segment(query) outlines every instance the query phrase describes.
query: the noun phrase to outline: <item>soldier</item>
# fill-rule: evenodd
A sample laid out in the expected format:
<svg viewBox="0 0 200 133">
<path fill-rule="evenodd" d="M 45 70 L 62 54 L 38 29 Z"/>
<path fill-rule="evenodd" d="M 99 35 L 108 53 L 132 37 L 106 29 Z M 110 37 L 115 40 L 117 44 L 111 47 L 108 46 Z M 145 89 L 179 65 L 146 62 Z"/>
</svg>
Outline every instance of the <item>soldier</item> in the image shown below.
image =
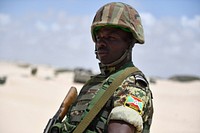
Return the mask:
<svg viewBox="0 0 200 133">
<path fill-rule="evenodd" d="M 96 57 L 100 62 L 99 64 L 101 72 L 100 74 L 93 77 L 83 86 L 76 100 L 67 112 L 65 120 L 61 123 L 55 124 L 52 128 L 51 132 L 69 133 L 73 132 L 92 108 L 94 106 L 95 98 L 100 97 L 100 91 L 108 89 L 112 82 L 114 82 L 118 76 L 124 73 L 127 68 L 135 68 L 132 62 L 132 49 L 135 43 L 144 44 L 144 38 L 143 29 L 140 17 L 136 10 L 127 4 L 119 2 L 113 2 L 105 5 L 98 10 L 94 18 L 91 29 L 92 38 L 95 44 L 95 51 Z M 126 78 L 124 78 L 112 95 L 106 103 L 87 127 L 84 131 L 86 133 L 122 133 L 146 133 L 150 132 L 150 127 L 152 119 L 153 113 L 152 94 L 149 88 L 149 85 L 144 75 L 140 70 L 136 72 L 130 72 Z"/>
</svg>

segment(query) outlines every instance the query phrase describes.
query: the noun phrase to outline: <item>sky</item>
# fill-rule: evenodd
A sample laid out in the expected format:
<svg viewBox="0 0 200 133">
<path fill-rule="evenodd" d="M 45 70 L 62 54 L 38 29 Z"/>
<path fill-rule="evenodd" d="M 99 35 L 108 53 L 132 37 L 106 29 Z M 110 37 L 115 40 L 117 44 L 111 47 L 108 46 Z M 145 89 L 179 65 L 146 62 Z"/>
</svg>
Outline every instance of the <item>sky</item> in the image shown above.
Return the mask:
<svg viewBox="0 0 200 133">
<path fill-rule="evenodd" d="M 91 0 L 12 0 L 0 0 L 0 61 L 20 61 L 35 64 L 45 64 L 60 68 L 70 68 L 81 67 L 98 72 L 98 65 L 99 61 L 95 58 L 94 51 L 94 44 L 91 39 L 90 28 L 93 18 L 96 12 L 100 7 L 109 2 L 113 2 L 110 0 L 101 0 L 97 1 Z M 145 34 L 145 45 L 136 45 L 133 50 L 133 63 L 139 68 L 148 76 L 169 77 L 175 75 L 193 75 L 200 76 L 200 8 L 200 4 L 199 0 L 123 0 L 122 2 L 126 3 L 134 7 L 140 14 Z"/>
</svg>

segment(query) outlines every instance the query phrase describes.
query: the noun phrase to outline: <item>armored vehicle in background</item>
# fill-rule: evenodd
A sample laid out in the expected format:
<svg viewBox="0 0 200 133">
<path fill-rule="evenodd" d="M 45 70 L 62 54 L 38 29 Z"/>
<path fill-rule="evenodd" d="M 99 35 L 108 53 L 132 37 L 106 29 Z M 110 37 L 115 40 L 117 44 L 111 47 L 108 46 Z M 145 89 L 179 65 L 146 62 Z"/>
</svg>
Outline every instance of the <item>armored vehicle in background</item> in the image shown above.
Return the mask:
<svg viewBox="0 0 200 133">
<path fill-rule="evenodd" d="M 91 70 L 82 68 L 75 68 L 74 71 L 74 82 L 79 83 L 85 83 L 89 80 L 92 75 L 93 77 L 93 74 Z"/>
</svg>

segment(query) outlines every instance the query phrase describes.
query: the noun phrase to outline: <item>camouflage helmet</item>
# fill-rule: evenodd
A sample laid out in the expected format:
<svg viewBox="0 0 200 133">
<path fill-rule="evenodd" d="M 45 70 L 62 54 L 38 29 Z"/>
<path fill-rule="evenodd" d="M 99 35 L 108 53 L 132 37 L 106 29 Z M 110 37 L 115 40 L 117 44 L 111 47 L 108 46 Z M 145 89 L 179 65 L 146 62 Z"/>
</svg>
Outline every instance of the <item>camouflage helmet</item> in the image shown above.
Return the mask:
<svg viewBox="0 0 200 133">
<path fill-rule="evenodd" d="M 98 10 L 95 16 L 92 24 L 91 29 L 92 38 L 94 42 L 96 41 L 95 34 L 98 30 L 99 29 L 104 26 L 113 26 L 132 33 L 133 37 L 134 38 L 138 41 L 136 42 L 142 44 L 144 43 L 144 38 L 143 27 L 141 23 L 141 19 L 137 11 L 129 5 L 119 2 L 113 2 L 105 5 Z"/>
</svg>

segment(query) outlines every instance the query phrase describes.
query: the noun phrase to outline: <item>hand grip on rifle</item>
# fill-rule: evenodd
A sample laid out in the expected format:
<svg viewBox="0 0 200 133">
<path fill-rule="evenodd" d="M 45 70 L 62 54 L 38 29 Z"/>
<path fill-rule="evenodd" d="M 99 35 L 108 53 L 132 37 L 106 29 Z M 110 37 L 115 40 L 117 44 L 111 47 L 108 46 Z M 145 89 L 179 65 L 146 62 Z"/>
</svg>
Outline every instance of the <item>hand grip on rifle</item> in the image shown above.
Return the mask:
<svg viewBox="0 0 200 133">
<path fill-rule="evenodd" d="M 65 115 L 67 112 L 71 104 L 76 100 L 77 96 L 77 90 L 76 88 L 72 86 L 64 99 L 58 110 L 54 116 L 52 117 L 54 118 L 49 119 L 48 123 L 45 128 L 43 133 L 50 133 L 50 132 L 52 125 L 53 125 L 58 122 L 61 122 L 65 116 Z"/>
</svg>

